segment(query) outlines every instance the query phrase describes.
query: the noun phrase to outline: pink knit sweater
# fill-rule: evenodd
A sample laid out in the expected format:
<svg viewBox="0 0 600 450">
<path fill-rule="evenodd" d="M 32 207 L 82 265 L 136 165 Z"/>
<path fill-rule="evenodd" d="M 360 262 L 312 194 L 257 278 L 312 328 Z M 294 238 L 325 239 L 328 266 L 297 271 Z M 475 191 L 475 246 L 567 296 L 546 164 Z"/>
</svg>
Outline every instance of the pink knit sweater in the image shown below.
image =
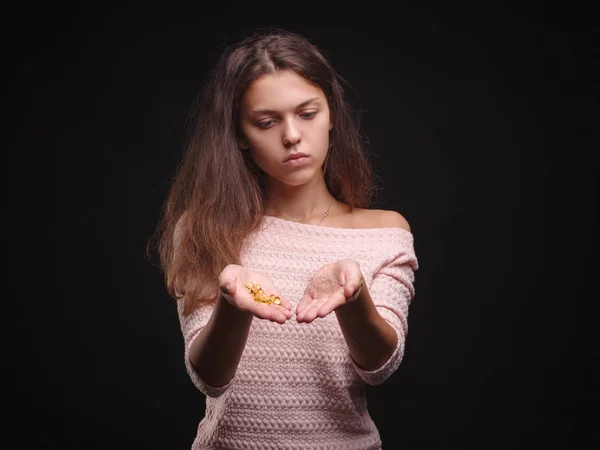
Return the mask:
<svg viewBox="0 0 600 450">
<path fill-rule="evenodd" d="M 192 341 L 208 320 L 212 311 L 211 306 L 201 308 L 184 318 L 179 307 L 179 316 L 185 344 L 185 364 L 192 381 L 206 396 L 205 416 L 200 423 L 192 449 L 274 449 L 370 450 L 382 448 L 379 433 L 366 408 L 365 384 L 381 384 L 397 370 L 403 355 L 409 303 L 414 296 L 414 272 L 418 267 L 411 233 L 400 228 L 345 229 L 304 224 L 265 215 L 259 231 L 251 235 L 241 257 L 243 266 L 269 276 L 285 298 L 292 302 L 292 318 L 283 325 L 253 318 L 246 345 L 235 376 L 228 385 L 218 388 L 207 385 L 192 368 L 188 355 Z M 379 312 L 398 332 L 398 346 L 387 362 L 376 371 L 366 371 L 357 366 L 351 357 L 334 312 L 309 324 L 295 321 L 295 308 L 313 274 L 323 265 L 347 258 L 355 259 L 359 263 L 370 294 Z"/>
</svg>

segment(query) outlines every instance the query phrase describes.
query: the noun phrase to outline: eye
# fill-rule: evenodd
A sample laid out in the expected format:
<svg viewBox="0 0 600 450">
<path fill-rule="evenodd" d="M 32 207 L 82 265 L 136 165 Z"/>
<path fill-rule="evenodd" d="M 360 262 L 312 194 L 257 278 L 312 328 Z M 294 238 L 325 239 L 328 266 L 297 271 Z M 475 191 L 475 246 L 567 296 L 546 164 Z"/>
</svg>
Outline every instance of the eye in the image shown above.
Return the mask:
<svg viewBox="0 0 600 450">
<path fill-rule="evenodd" d="M 314 118 L 317 113 L 317 111 L 311 111 L 309 112 L 305 112 L 299 115 L 303 118 L 307 120 Z"/>
<path fill-rule="evenodd" d="M 266 121 L 259 122 L 257 125 L 259 128 L 264 129 L 270 128 L 275 122 L 274 120 L 264 120 Z"/>
</svg>

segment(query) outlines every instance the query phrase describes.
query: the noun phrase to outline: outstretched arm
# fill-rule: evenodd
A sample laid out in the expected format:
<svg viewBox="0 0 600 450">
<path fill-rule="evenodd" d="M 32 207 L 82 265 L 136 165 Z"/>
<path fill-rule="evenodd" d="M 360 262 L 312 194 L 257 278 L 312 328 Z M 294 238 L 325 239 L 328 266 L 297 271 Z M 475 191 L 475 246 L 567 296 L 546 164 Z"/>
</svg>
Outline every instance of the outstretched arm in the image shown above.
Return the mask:
<svg viewBox="0 0 600 450">
<path fill-rule="evenodd" d="M 224 269 L 219 278 L 220 293 L 209 319 L 193 339 L 190 345 L 188 358 L 197 380 L 206 394 L 210 396 L 217 396 L 221 394 L 235 375 L 246 344 L 253 318 L 272 321 L 281 324 L 291 317 L 291 304 L 284 298 L 280 298 L 280 304 L 268 304 L 255 302 L 246 285 L 250 279 L 264 287 L 267 292 L 278 296 L 279 292 L 266 275 L 251 271 L 241 266 L 231 264 Z"/>
<path fill-rule="evenodd" d="M 398 342 L 398 336 L 396 331 L 378 312 L 372 300 L 365 283 L 359 290 L 356 300 L 345 304 L 335 310 L 336 317 L 352 357 L 359 367 L 367 371 L 374 371 L 383 366 L 395 350 Z"/>
<path fill-rule="evenodd" d="M 212 314 L 207 324 L 199 333 L 190 346 L 189 359 L 198 375 L 205 383 L 215 388 L 223 387 L 231 381 L 235 374 L 247 340 L 248 334 L 253 318 L 251 313 L 241 311 L 236 308 L 220 295 Z"/>
<path fill-rule="evenodd" d="M 335 311 L 337 319 L 352 357 L 359 367 L 367 371 L 372 371 L 381 367 L 389 358 L 396 348 L 398 341 L 397 331 L 378 313 L 367 288 L 358 261 L 351 259 L 344 259 L 322 267 L 316 272 L 308 286 L 302 299 L 297 308 L 297 321 L 309 323 L 318 317 L 322 318 Z"/>
</svg>

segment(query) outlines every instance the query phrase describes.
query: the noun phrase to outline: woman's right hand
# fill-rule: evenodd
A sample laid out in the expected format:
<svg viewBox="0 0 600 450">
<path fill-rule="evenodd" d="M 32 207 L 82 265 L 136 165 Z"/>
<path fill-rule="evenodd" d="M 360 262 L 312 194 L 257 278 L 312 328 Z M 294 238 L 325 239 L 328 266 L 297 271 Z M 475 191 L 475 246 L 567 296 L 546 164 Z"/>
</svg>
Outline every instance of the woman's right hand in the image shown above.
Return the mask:
<svg viewBox="0 0 600 450">
<path fill-rule="evenodd" d="M 259 272 L 255 272 L 239 265 L 229 264 L 222 270 L 218 280 L 220 290 L 224 298 L 233 306 L 241 311 L 250 313 L 260 319 L 270 320 L 282 324 L 291 318 L 291 305 L 286 299 L 282 298 L 279 292 L 275 287 L 269 277 Z M 279 297 L 281 301 L 280 305 L 256 302 L 246 285 L 249 280 L 254 284 L 259 284 L 264 291 L 269 296 L 273 294 Z"/>
</svg>

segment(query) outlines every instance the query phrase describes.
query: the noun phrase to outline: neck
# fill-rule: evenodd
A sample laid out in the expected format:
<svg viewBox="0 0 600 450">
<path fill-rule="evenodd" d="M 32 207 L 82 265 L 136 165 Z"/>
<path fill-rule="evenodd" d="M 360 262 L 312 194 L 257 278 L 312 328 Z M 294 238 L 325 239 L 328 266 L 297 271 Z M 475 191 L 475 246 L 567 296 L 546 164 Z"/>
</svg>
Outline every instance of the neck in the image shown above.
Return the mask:
<svg viewBox="0 0 600 450">
<path fill-rule="evenodd" d="M 300 186 L 292 186 L 281 183 L 277 181 L 270 183 L 268 194 L 265 204 L 265 215 L 273 216 L 302 223 L 317 223 L 322 220 L 328 210 L 330 215 L 337 204 L 333 199 L 327 188 L 323 178 L 322 177 Z"/>
</svg>

